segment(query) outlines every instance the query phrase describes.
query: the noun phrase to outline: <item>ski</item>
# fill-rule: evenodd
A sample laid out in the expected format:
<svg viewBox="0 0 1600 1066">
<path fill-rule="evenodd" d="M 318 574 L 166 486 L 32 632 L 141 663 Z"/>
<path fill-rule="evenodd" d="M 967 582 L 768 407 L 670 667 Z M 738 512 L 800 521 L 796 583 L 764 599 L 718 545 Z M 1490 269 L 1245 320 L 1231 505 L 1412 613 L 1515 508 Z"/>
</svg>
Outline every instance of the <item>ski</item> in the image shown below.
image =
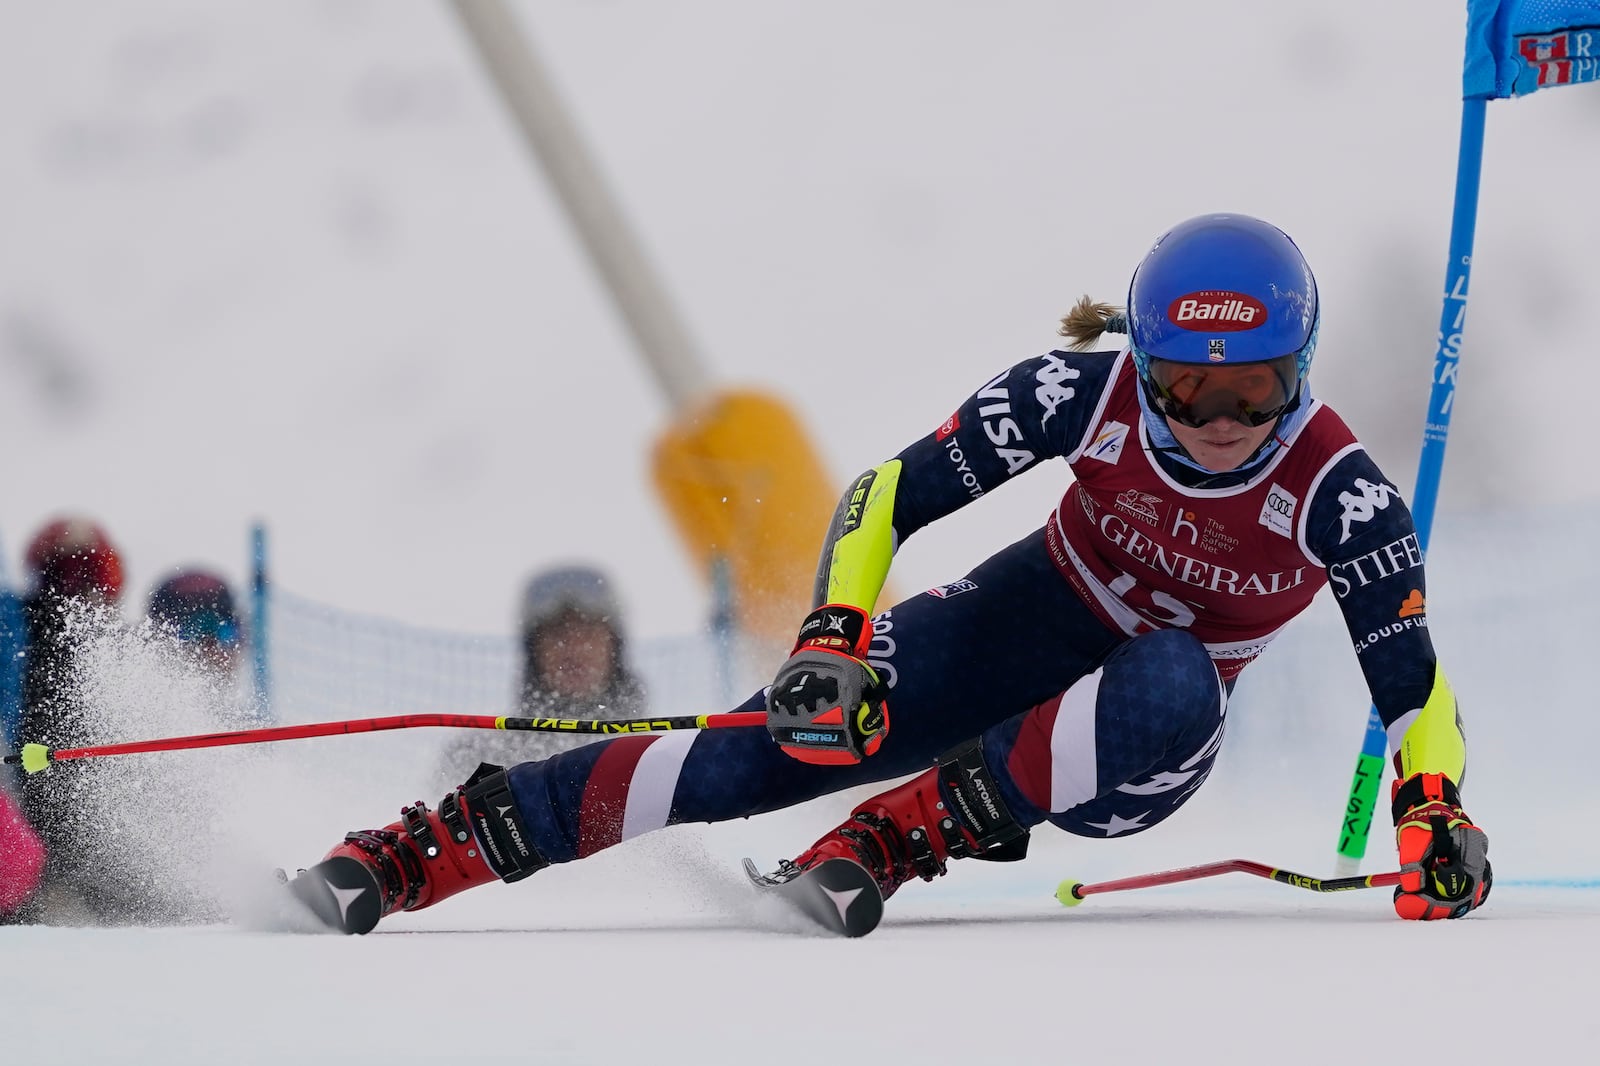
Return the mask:
<svg viewBox="0 0 1600 1066">
<path fill-rule="evenodd" d="M 364 935 L 376 926 L 382 913 L 381 888 L 369 868 L 353 858 L 340 856 L 318 863 L 290 880 L 280 871 L 288 897 L 328 931 Z"/>
<path fill-rule="evenodd" d="M 755 887 L 784 901 L 824 929 L 839 936 L 858 937 L 868 934 L 878 925 L 883 913 L 883 899 L 871 874 L 859 864 L 843 858 L 831 858 L 804 870 L 786 861 L 772 874 L 762 874 L 749 858 L 743 859 L 745 873 Z"/>
</svg>

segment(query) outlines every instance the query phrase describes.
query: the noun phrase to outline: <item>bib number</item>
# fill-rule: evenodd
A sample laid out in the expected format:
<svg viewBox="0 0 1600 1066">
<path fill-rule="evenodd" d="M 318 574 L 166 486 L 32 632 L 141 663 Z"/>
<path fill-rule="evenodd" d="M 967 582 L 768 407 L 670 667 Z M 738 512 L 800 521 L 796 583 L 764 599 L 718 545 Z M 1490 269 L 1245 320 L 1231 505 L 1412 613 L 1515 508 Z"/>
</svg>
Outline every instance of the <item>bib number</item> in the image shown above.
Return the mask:
<svg viewBox="0 0 1600 1066">
<path fill-rule="evenodd" d="M 1192 608 L 1187 604 L 1166 592 L 1151 590 L 1139 584 L 1132 574 L 1120 573 L 1107 587 L 1134 612 L 1160 626 L 1167 628 L 1188 628 L 1195 622 L 1196 616 Z"/>
</svg>

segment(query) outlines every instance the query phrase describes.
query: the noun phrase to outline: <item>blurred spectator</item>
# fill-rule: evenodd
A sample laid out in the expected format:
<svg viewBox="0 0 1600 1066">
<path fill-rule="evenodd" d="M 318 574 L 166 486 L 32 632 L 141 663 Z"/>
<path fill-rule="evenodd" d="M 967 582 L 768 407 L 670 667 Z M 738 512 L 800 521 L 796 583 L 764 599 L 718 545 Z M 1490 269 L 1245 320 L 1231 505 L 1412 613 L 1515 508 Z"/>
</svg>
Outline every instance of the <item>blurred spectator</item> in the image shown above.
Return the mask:
<svg viewBox="0 0 1600 1066">
<path fill-rule="evenodd" d="M 75 629 L 120 602 L 124 583 L 121 557 L 101 527 L 83 517 L 65 517 L 48 523 L 33 538 L 24 554 L 26 589 L 23 604 L 25 648 L 22 682 L 22 713 L 18 743 L 41 743 L 53 749 L 92 743 L 97 738 L 77 685 Z M 87 835 L 74 813 L 81 805 L 74 792 L 78 776 L 73 768 L 60 768 L 22 778 L 23 813 L 42 839 L 47 853 L 44 890 L 40 895 L 44 920 L 77 920 L 103 896 L 97 842 Z"/>
<path fill-rule="evenodd" d="M 7 766 L 0 770 L 0 924 L 15 919 L 23 905 L 35 893 L 42 878 L 45 848 L 36 833 L 23 815 L 10 789 L 20 783 L 21 767 Z M 9 754 L 17 750 L 21 708 L 21 667 L 26 645 L 21 601 L 5 579 L 3 560 L 0 560 L 0 749 Z"/>
<path fill-rule="evenodd" d="M 623 719 L 646 714 L 644 687 L 627 666 L 625 632 L 618 603 L 604 574 L 590 566 L 566 566 L 541 572 L 530 579 L 524 589 L 520 615 L 521 673 L 519 689 L 520 716 L 536 717 Z M 545 733 L 462 731 L 446 749 L 445 772 L 457 784 L 482 761 L 506 766 L 544 757 L 584 738 Z"/>
<path fill-rule="evenodd" d="M 231 682 L 235 679 L 243 645 L 242 626 L 231 590 L 222 578 L 202 569 L 185 569 L 166 578 L 152 592 L 147 611 L 147 619 L 158 632 L 175 637 L 182 647 L 192 654 L 195 662 L 224 682 Z"/>
<path fill-rule="evenodd" d="M 120 603 L 124 581 L 121 557 L 99 525 L 78 516 L 51 521 L 34 536 L 25 553 L 26 589 L 23 604 L 25 651 L 22 684 L 22 739 L 55 747 L 83 739 L 86 723 L 73 695 L 74 681 L 72 627 L 96 610 Z"/>
<path fill-rule="evenodd" d="M 20 597 L 9 586 L 0 571 L 0 746 L 9 752 L 14 751 L 20 728 L 21 709 L 22 665 L 26 647 L 25 624 Z"/>
<path fill-rule="evenodd" d="M 19 915 L 22 909 L 38 889 L 42 881 L 45 862 L 45 847 L 4 786 L 0 783 L 0 924 Z"/>
<path fill-rule="evenodd" d="M 572 566 L 545 571 L 531 578 L 524 590 L 521 615 L 522 671 L 520 710 L 528 716 L 625 718 L 643 713 L 643 687 L 626 665 L 624 632 L 619 605 L 604 574 L 590 567 Z"/>
</svg>

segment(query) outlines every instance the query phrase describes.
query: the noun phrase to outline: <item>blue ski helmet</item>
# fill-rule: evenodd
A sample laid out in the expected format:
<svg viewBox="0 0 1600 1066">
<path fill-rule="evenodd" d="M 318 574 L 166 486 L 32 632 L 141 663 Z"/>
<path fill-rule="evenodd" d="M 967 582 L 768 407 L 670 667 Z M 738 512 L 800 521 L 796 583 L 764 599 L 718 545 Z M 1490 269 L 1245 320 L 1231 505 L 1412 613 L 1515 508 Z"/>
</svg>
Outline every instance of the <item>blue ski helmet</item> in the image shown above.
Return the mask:
<svg viewBox="0 0 1600 1066">
<path fill-rule="evenodd" d="M 1291 239 L 1276 227 L 1247 215 L 1213 214 L 1187 220 L 1160 236 L 1137 268 L 1130 284 L 1127 313 L 1130 346 L 1140 382 L 1153 406 L 1162 413 L 1192 427 L 1226 414 L 1250 425 L 1262 425 L 1297 406 L 1315 348 L 1320 321 L 1316 283 L 1309 266 Z"/>
<path fill-rule="evenodd" d="M 242 640 L 241 624 L 232 592 L 222 578 L 209 572 L 197 569 L 179 571 L 161 582 L 151 593 L 146 616 L 158 626 L 168 629 L 184 642 L 208 642 L 230 647 L 238 646 Z"/>
</svg>

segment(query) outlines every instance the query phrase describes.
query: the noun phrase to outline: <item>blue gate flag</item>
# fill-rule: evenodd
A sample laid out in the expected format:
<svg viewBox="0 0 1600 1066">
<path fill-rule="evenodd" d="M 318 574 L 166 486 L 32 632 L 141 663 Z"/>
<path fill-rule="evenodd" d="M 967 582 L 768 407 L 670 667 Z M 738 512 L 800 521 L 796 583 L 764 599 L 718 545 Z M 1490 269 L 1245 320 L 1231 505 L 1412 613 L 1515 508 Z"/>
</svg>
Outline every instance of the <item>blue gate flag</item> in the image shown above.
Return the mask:
<svg viewBox="0 0 1600 1066">
<path fill-rule="evenodd" d="M 1541 88 L 1600 81 L 1600 0 L 1468 0 L 1468 23 L 1463 74 L 1463 99 L 1501 99 L 1531 94 Z"/>
<path fill-rule="evenodd" d="M 1486 109 L 1489 100 L 1527 95 L 1539 89 L 1600 80 L 1600 0 L 1467 0 L 1468 20 L 1464 58 L 1461 132 L 1446 281 L 1438 334 L 1433 381 L 1411 509 L 1422 551 L 1427 552 L 1438 494 L 1453 405 L 1466 313 L 1480 180 Z M 1385 764 L 1388 737 L 1374 705 L 1371 709 L 1340 832 L 1336 876 L 1353 876 L 1364 856 Z"/>
</svg>

